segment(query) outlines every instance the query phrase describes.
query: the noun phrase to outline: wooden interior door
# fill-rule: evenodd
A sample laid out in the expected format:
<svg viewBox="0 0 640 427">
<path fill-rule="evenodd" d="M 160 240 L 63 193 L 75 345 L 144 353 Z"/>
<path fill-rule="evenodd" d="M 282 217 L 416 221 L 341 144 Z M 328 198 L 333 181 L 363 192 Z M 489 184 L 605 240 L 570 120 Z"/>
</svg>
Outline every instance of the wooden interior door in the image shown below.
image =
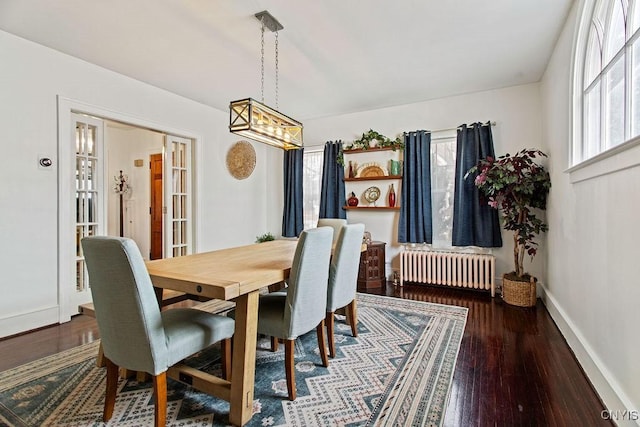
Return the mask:
<svg viewBox="0 0 640 427">
<path fill-rule="evenodd" d="M 151 232 L 150 253 L 149 255 L 151 260 L 163 258 L 163 155 L 160 153 L 150 155 L 150 169 L 151 201 L 150 214 Z"/>
</svg>

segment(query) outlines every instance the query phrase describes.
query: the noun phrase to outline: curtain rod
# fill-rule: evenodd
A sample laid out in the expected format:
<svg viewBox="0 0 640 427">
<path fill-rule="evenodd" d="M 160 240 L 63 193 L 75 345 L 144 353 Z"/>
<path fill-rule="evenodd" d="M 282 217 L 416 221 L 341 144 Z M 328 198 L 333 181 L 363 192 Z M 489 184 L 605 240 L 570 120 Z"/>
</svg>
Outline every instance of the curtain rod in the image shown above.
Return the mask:
<svg viewBox="0 0 640 427">
<path fill-rule="evenodd" d="M 434 133 L 444 132 L 448 131 L 452 131 L 461 129 L 461 125 L 457 127 L 444 129 L 432 130 L 427 130 L 427 132 Z M 496 122 L 494 121 L 490 121 L 492 122 L 489 122 L 481 124 L 483 126 L 489 126 L 487 125 L 495 126 L 496 124 Z"/>
<path fill-rule="evenodd" d="M 445 129 L 441 129 L 430 131 L 432 130 L 427 130 L 427 132 L 432 133 L 438 133 L 442 132 L 458 130 L 462 128 L 459 125 L 458 127 Z M 319 144 L 315 145 L 308 145 L 310 146 L 305 145 L 305 148 L 313 148 L 317 147 L 320 148 L 324 147 L 325 144 Z M 481 126 L 486 126 L 490 125 L 495 127 L 497 123 L 494 121 L 490 121 L 492 122 L 482 123 Z M 445 139 L 449 139 L 452 137 L 439 137 L 435 138 L 432 138 L 432 140 Z"/>
</svg>

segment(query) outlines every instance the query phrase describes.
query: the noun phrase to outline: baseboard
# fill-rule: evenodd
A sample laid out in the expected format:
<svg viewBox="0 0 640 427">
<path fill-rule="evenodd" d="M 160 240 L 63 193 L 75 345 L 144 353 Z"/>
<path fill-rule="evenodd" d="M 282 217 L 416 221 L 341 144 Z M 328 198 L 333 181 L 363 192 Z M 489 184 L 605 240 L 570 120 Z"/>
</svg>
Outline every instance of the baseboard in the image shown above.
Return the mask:
<svg viewBox="0 0 640 427">
<path fill-rule="evenodd" d="M 579 363 L 609 412 L 602 415 L 613 421 L 619 426 L 640 426 L 638 415 L 639 406 L 633 404 L 631 400 L 621 389 L 619 385 L 613 378 L 603 361 L 598 357 L 579 330 L 567 315 L 553 295 L 547 291 L 543 284 L 538 282 L 539 296 L 564 337 Z M 632 411 L 630 414 L 624 411 Z"/>
<path fill-rule="evenodd" d="M 0 338 L 2 338 L 21 333 L 49 325 L 58 323 L 59 317 L 59 308 L 56 304 L 56 306 L 49 307 L 26 313 L 3 318 L 0 319 Z"/>
</svg>

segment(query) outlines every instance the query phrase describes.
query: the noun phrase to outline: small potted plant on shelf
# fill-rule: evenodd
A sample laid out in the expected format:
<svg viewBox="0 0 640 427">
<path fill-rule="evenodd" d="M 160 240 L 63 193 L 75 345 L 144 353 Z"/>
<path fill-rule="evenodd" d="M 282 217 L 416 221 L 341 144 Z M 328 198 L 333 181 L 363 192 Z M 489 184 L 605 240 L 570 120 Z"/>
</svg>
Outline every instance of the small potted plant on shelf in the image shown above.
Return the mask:
<svg viewBox="0 0 640 427">
<path fill-rule="evenodd" d="M 503 298 L 507 303 L 520 306 L 533 306 L 536 302 L 536 285 L 537 279 L 524 271 L 523 264 L 525 253 L 533 259 L 537 252 L 538 245 L 535 239 L 537 235 L 548 230 L 548 226 L 537 214 L 536 210 L 545 210 L 547 198 L 551 185 L 549 173 L 539 164 L 534 161 L 538 157 L 548 157 L 542 151 L 533 149 L 524 149 L 514 155 L 506 154 L 495 159 L 488 157 L 469 170 L 465 177 L 474 176 L 476 186 L 486 198 L 486 202 L 493 208 L 500 210 L 502 214 L 502 227 L 513 232 L 514 248 L 513 247 L 514 271 L 503 275 Z"/>
<path fill-rule="evenodd" d="M 376 131 L 371 129 L 361 135 L 361 137 L 353 141 L 351 144 L 344 147 L 344 151 L 357 150 L 368 150 L 372 148 L 385 148 L 389 147 L 394 151 L 405 148 L 403 138 L 399 135 L 394 141 Z M 342 150 L 338 155 L 337 162 L 342 166 L 344 166 L 344 161 Z"/>
</svg>

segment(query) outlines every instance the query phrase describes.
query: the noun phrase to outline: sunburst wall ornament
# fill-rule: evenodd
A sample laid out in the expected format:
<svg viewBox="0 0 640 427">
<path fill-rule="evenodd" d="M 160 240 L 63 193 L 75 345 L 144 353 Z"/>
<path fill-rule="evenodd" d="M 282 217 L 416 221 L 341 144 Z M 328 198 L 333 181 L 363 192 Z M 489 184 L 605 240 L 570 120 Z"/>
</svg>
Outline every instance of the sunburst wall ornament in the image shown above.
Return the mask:
<svg viewBox="0 0 640 427">
<path fill-rule="evenodd" d="M 256 155 L 254 147 L 248 141 L 239 141 L 230 148 L 227 154 L 226 161 L 227 167 L 231 175 L 238 180 L 242 180 L 248 178 L 252 173 L 255 167 L 256 161 Z"/>
</svg>

